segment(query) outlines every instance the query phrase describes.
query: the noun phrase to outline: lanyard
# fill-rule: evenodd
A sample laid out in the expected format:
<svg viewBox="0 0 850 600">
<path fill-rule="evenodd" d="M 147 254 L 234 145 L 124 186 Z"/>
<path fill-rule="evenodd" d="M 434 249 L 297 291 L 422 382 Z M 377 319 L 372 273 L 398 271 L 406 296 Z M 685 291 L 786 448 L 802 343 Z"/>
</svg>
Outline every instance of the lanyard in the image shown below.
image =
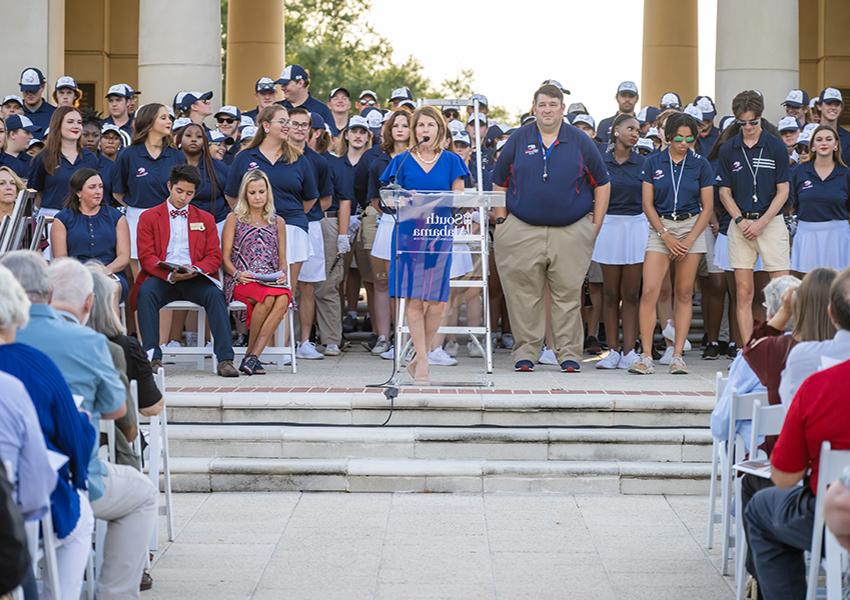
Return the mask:
<svg viewBox="0 0 850 600">
<path fill-rule="evenodd" d="M 549 174 L 548 171 L 548 161 L 551 154 L 554 148 L 558 143 L 557 137 L 547 149 L 544 145 L 540 131 L 538 129 L 538 138 L 540 143 L 541 151 L 543 159 L 543 180 L 545 183 L 548 179 Z"/>
<path fill-rule="evenodd" d="M 758 171 L 761 165 L 761 161 L 764 149 L 765 148 L 761 148 L 758 158 L 754 161 L 756 164 L 754 169 L 751 163 L 745 149 L 742 145 L 742 151 L 747 165 L 753 178 L 753 193 L 752 198 L 754 203 L 758 203 L 757 182 L 757 177 Z"/>
<path fill-rule="evenodd" d="M 670 156 L 668 150 L 668 155 L 670 159 L 671 181 L 671 185 L 673 189 L 674 200 L 672 216 L 675 218 L 677 208 L 680 185 L 683 173 L 684 173 L 687 155 L 687 151 L 684 156 L 681 165 L 681 169 L 677 180 L 674 173 L 672 156 Z"/>
</svg>

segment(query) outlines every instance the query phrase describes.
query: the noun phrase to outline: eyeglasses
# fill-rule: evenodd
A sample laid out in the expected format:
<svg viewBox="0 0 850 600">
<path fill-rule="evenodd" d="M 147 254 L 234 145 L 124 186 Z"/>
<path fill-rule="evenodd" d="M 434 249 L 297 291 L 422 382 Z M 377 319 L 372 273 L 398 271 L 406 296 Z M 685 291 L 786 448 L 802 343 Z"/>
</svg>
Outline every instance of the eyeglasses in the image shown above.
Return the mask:
<svg viewBox="0 0 850 600">
<path fill-rule="evenodd" d="M 286 120 L 282 119 L 280 120 L 270 121 L 271 123 L 275 123 L 280 125 L 282 127 L 289 127 L 293 124 L 290 120 Z"/>
<path fill-rule="evenodd" d="M 761 119 L 759 118 L 760 119 L 746 120 L 739 120 L 741 119 L 736 120 L 737 124 L 742 126 L 747 125 L 754 126 L 758 126 L 760 123 Z"/>
<path fill-rule="evenodd" d="M 694 142 L 695 138 L 694 136 L 687 136 L 687 137 L 679 135 L 677 135 L 672 138 L 673 143 L 674 142 L 681 143 L 681 142 L 685 142 L 690 143 Z"/>
<path fill-rule="evenodd" d="M 289 127 L 295 129 L 302 129 L 306 130 L 310 128 L 310 123 L 301 123 L 290 120 L 289 123 Z"/>
<path fill-rule="evenodd" d="M 217 124 L 232 124 L 236 123 L 236 120 L 231 118 L 221 118 L 217 119 Z"/>
</svg>

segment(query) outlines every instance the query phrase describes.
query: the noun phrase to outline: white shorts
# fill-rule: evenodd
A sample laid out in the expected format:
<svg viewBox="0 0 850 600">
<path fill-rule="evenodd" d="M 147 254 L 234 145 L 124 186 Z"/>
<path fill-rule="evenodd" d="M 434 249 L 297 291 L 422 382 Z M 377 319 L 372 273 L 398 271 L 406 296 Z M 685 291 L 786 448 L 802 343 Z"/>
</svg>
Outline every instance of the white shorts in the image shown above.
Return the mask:
<svg viewBox="0 0 850 600">
<path fill-rule="evenodd" d="M 376 234 L 372 246 L 371 255 L 379 259 L 389 261 L 391 257 L 392 249 L 392 239 L 395 223 L 395 219 L 393 215 L 383 213 L 380 217 Z"/>
<path fill-rule="evenodd" d="M 286 224 L 286 256 L 288 264 L 304 263 L 312 254 L 312 248 L 309 235 L 306 231 L 297 226 Z"/>
<path fill-rule="evenodd" d="M 452 279 L 464 276 L 473 271 L 473 262 L 470 247 L 466 244 L 453 244 L 452 249 L 452 258 L 450 276 Z"/>
<path fill-rule="evenodd" d="M 807 273 L 819 267 L 830 267 L 840 271 L 848 266 L 848 254 L 850 254 L 850 224 L 845 220 L 836 220 L 823 222 L 813 222 L 799 221 L 793 241 L 791 252 L 791 270 L 803 273 Z"/>
<path fill-rule="evenodd" d="M 326 280 L 324 248 L 324 242 L 321 224 L 321 221 L 312 221 L 308 223 L 308 234 L 311 252 L 310 255 L 302 265 L 299 275 L 298 280 L 302 282 L 311 283 L 317 283 Z"/>
<path fill-rule="evenodd" d="M 732 272 L 733 270 L 730 266 L 729 262 L 728 245 L 728 236 L 719 232 L 714 242 L 714 254 L 713 263 L 715 267 L 725 272 Z M 763 263 L 760 255 L 755 262 L 754 272 L 764 271 Z"/>
<path fill-rule="evenodd" d="M 648 221 L 643 213 L 636 215 L 606 215 L 595 243 L 592 260 L 600 264 L 611 265 L 630 265 L 643 263 L 645 254 L 649 231 Z"/>
<path fill-rule="evenodd" d="M 724 270 L 716 266 L 714 256 L 715 253 L 716 239 L 712 233 L 710 227 L 706 227 L 703 235 L 704 235 L 707 250 L 700 262 L 698 273 L 698 277 L 705 277 L 711 274 L 723 273 Z"/>
<path fill-rule="evenodd" d="M 147 210 L 128 206 L 125 215 L 128 224 L 130 236 L 130 259 L 138 259 L 137 240 L 137 230 L 139 221 L 141 214 Z"/>
</svg>

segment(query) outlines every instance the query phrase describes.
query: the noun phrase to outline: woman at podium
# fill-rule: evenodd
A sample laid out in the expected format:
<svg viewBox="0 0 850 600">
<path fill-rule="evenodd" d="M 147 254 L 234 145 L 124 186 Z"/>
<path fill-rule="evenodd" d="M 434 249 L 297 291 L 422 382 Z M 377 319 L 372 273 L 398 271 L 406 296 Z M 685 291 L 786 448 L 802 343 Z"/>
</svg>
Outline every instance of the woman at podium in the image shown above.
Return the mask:
<svg viewBox="0 0 850 600">
<path fill-rule="evenodd" d="M 429 379 L 427 355 L 430 343 L 439 328 L 450 293 L 451 254 L 453 225 L 452 203 L 444 196 L 433 194 L 433 200 L 426 195 L 414 197 L 412 203 L 399 208 L 397 232 L 393 239 L 389 279 L 389 296 L 406 299 L 405 315 L 415 350 L 415 356 L 408 366 L 408 370 L 416 382 L 423 382 Z M 470 172 L 457 155 L 443 149 L 447 134 L 447 124 L 437 108 L 426 106 L 416 110 L 412 118 L 411 149 L 394 157 L 381 177 L 384 184 L 394 183 L 404 190 L 435 192 L 463 192 L 465 178 Z"/>
</svg>

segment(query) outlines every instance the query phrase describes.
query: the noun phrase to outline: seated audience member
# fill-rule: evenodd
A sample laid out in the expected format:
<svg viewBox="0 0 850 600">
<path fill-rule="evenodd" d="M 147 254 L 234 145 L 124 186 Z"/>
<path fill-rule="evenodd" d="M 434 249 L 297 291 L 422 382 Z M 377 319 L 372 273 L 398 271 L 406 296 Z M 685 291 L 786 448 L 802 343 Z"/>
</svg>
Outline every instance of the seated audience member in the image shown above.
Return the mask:
<svg viewBox="0 0 850 600">
<path fill-rule="evenodd" d="M 830 288 L 837 274 L 832 268 L 818 268 L 807 274 L 801 282 L 794 276 L 784 276 L 771 280 L 764 289 L 765 303 L 770 315 L 770 307 L 779 307 L 767 321 L 756 326 L 751 338 L 743 350 L 744 358 L 767 389 L 770 405 L 781 403 L 779 391 L 781 376 L 786 364 L 786 360 L 795 345 L 800 342 L 821 341 L 832 338 L 836 331 L 828 315 Z M 776 282 L 788 281 L 780 298 L 776 294 L 781 288 Z M 788 327 L 794 327 L 790 334 L 786 333 Z"/>
<path fill-rule="evenodd" d="M 234 212 L 227 217 L 223 233 L 223 261 L 225 274 L 225 292 L 228 302 L 235 299 L 246 304 L 249 339 L 245 357 L 239 368 L 248 375 L 265 373 L 259 359 L 286 313 L 291 297 L 291 290 L 287 286 L 286 229 L 284 219 L 276 214 L 270 183 L 265 173 L 257 168 L 246 173 L 242 180 Z M 268 282 L 258 280 L 257 275 L 277 275 L 275 280 Z"/>
<path fill-rule="evenodd" d="M 41 350 L 51 358 L 60 370 L 72 392 L 83 397 L 82 408 L 92 415 L 92 426 L 99 432 L 99 419 L 117 419 L 125 413 L 125 390 L 113 365 L 105 337 L 82 325 L 88 319 L 93 298 L 93 285 L 91 276 L 81 264 L 70 258 L 59 259 L 48 268 L 42 256 L 30 251 L 14 251 L 3 256 L 0 263 L 11 271 L 27 293 L 31 303 L 29 324 L 18 332 L 18 341 Z M 103 566 L 99 573 L 96 590 L 98 599 L 139 599 L 139 587 L 148 551 L 147 547 L 157 520 L 157 491 L 148 478 L 134 468 L 102 462 L 97 455 L 97 448 L 93 448 L 89 464 L 88 491 L 94 517 L 107 521 L 106 547 L 111 550 L 105 553 Z"/>
<path fill-rule="evenodd" d="M 148 210 L 140 217 L 138 231 L 138 247 L 141 272 L 135 284 L 136 304 L 143 346 L 146 351 L 153 350 L 152 368 L 156 370 L 161 364 L 161 350 L 159 344 L 159 310 L 172 301 L 185 300 L 203 306 L 207 313 L 218 363 L 217 374 L 223 377 L 238 377 L 238 372 L 233 365 L 233 354 L 229 316 L 221 289 L 209 279 L 217 277 L 221 262 L 221 253 L 215 221 L 212 215 L 189 204 L 201 179 L 198 169 L 190 165 L 178 165 L 173 168 L 167 184 L 169 195 L 166 201 Z M 176 266 L 167 269 L 165 263 Z"/>
<path fill-rule="evenodd" d="M 831 321 L 835 330 L 834 335 L 828 335 L 829 331 L 824 331 L 821 341 L 808 341 L 797 344 L 788 354 L 785 369 L 782 373 L 779 389 L 780 400 L 785 404 L 789 404 L 795 396 L 798 389 L 810 375 L 822 369 L 850 359 L 850 319 L 842 321 L 836 313 L 836 308 L 832 303 L 835 299 L 835 294 L 831 291 L 831 301 L 828 307 L 828 317 Z M 847 271 L 840 272 L 836 281 Z M 824 310 L 814 306 L 811 310 Z"/>
<path fill-rule="evenodd" d="M 124 271 L 129 263 L 130 253 L 129 227 L 123 214 L 104 200 L 104 184 L 96 170 L 84 168 L 77 171 L 71 176 L 69 183 L 69 194 L 65 203 L 65 208 L 56 214 L 50 234 L 53 257 L 71 256 L 83 262 L 97 260 L 116 276 L 121 286 L 121 301 L 126 300 L 129 288 Z"/>
<path fill-rule="evenodd" d="M 145 416 L 159 415 L 164 405 L 164 400 L 161 391 L 158 389 L 150 363 L 136 338 L 127 335 L 118 314 L 115 310 L 117 294 L 120 290 L 119 285 L 103 266 L 97 263 L 90 263 L 86 265 L 93 277 L 95 298 L 88 326 L 106 336 L 109 341 L 122 348 L 126 365 L 126 376 L 129 381 L 137 381 L 138 403 L 139 412 Z"/>
<path fill-rule="evenodd" d="M 850 450 L 850 429 L 846 426 L 850 418 L 850 407 L 846 400 L 846 388 L 850 372 L 850 360 L 812 374 L 799 388 L 789 408 L 778 440 L 771 455 L 772 479 L 777 486 L 762 490 L 753 496 L 744 512 L 744 523 L 754 562 L 755 574 L 762 597 L 772 600 L 782 598 L 804 598 L 806 594 L 806 566 L 803 553 L 810 548 L 813 526 L 821 443 L 829 440 L 835 450 Z M 850 270 L 845 270 L 837 276 L 831 288 L 830 311 L 832 318 L 842 330 L 850 330 Z M 803 480 L 805 485 L 796 485 Z"/>
<path fill-rule="evenodd" d="M 27 549 L 27 538 L 24 520 L 19 507 L 15 503 L 15 493 L 11 481 L 12 474 L 7 474 L 5 463 L 0 460 L 0 560 L 5 567 L 0 573 L 0 590 L 3 600 L 12 600 L 11 592 L 21 585 L 25 598 L 29 595 L 37 595 L 36 582 L 32 574 L 30 555 Z"/>
<path fill-rule="evenodd" d="M 0 166 L 0 220 L 5 216 L 11 216 L 17 196 L 24 187 L 23 181 L 15 174 L 13 170 L 6 166 Z"/>
<path fill-rule="evenodd" d="M 40 351 L 15 341 L 17 328 L 25 326 L 29 318 L 30 302 L 21 286 L 7 268 L 0 266 L 0 370 L 19 379 L 26 389 L 34 405 L 46 446 L 50 449 L 68 457 L 68 461 L 58 472 L 58 479 L 50 499 L 53 527 L 59 542 L 56 553 L 62 598 L 78 598 L 81 591 L 84 571 L 91 549 L 91 537 L 94 521 L 86 490 L 89 458 L 96 440 L 96 434 L 86 413 L 78 411 L 67 384 L 53 361 Z M 45 597 L 54 597 L 46 579 Z"/>
</svg>

